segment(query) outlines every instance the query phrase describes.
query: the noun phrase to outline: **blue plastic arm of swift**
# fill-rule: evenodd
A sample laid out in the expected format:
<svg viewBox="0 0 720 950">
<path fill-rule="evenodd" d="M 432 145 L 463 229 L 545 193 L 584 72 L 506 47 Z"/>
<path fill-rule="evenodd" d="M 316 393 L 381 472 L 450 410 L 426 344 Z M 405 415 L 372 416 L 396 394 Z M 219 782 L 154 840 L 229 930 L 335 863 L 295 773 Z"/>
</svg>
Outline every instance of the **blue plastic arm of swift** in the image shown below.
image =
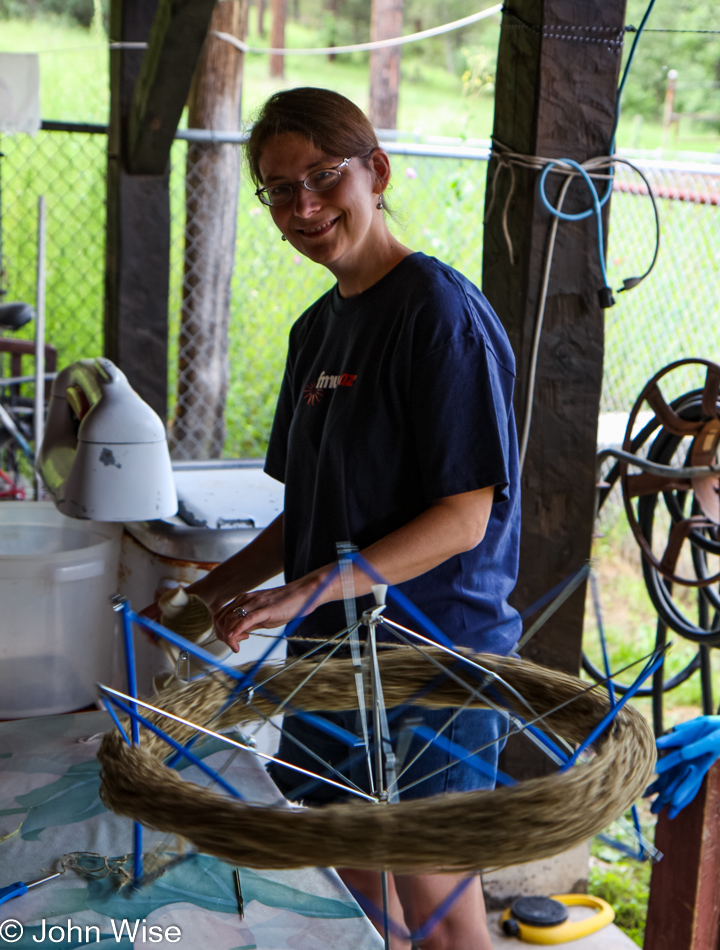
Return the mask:
<svg viewBox="0 0 720 950">
<path fill-rule="evenodd" d="M 16 882 L 0 889 L 0 905 L 13 898 L 27 893 L 28 889 L 27 885 L 23 882 Z"/>
</svg>

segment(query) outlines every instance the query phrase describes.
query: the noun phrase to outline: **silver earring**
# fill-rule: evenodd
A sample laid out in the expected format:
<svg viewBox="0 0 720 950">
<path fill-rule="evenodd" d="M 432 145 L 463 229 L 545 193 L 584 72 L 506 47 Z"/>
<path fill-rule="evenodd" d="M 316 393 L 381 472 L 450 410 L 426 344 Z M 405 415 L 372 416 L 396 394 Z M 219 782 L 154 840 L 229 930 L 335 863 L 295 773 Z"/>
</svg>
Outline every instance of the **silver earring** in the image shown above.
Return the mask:
<svg viewBox="0 0 720 950">
<path fill-rule="evenodd" d="M 381 193 L 378 198 L 377 205 L 376 203 L 376 208 L 379 210 L 383 210 L 383 200 L 382 193 Z"/>
<path fill-rule="evenodd" d="M 284 242 L 288 241 L 287 240 L 286 236 L 283 233 L 281 236 L 281 240 Z"/>
</svg>

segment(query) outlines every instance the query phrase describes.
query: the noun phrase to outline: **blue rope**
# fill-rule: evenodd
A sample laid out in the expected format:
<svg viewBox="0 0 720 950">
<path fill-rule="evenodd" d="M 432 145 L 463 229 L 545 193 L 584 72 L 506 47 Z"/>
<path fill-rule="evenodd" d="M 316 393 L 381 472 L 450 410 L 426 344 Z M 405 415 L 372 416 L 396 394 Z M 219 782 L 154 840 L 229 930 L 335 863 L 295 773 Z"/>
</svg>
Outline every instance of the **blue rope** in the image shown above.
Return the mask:
<svg viewBox="0 0 720 950">
<path fill-rule="evenodd" d="M 605 194 L 601 200 L 598 195 L 595 185 L 590 176 L 582 165 L 573 159 L 565 158 L 552 161 L 545 165 L 539 181 L 539 194 L 541 201 L 549 213 L 562 220 L 569 221 L 576 221 L 583 220 L 595 213 L 598 244 L 599 262 L 604 285 L 608 286 L 608 279 L 605 259 L 604 248 L 602 218 L 602 208 L 609 199 L 612 189 L 612 179 L 608 184 Z M 545 185 L 548 174 L 560 161 L 576 169 L 585 182 L 591 195 L 592 207 L 581 212 L 573 213 L 564 212 L 552 205 L 547 197 L 545 190 Z"/>
</svg>

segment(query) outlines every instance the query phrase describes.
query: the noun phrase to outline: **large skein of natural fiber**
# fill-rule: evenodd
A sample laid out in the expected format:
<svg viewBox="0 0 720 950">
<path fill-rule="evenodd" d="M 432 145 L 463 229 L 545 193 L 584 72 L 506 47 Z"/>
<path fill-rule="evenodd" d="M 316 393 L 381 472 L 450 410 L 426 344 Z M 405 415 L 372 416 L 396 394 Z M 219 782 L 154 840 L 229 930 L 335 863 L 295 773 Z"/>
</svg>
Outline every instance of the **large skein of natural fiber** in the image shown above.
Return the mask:
<svg viewBox="0 0 720 950">
<path fill-rule="evenodd" d="M 110 809 L 159 830 L 181 834 L 201 850 L 236 865 L 254 868 L 294 868 L 310 866 L 342 866 L 413 873 L 442 870 L 460 872 L 515 864 L 556 854 L 592 837 L 621 815 L 644 790 L 654 773 L 655 745 L 652 732 L 640 712 L 626 704 L 596 741 L 588 758 L 567 770 L 494 790 L 449 794 L 391 804 L 341 803 L 319 808 L 289 808 L 234 800 L 214 790 L 194 785 L 163 764 L 171 749 L 161 738 L 140 727 L 140 746 L 130 746 L 116 729 L 105 734 L 99 753 L 102 769 L 101 798 Z M 542 717 L 542 724 L 573 744 L 580 743 L 605 717 L 610 707 L 605 691 L 566 674 L 512 658 L 466 653 L 472 665 L 463 668 L 456 658 L 431 647 L 423 654 L 401 647 L 378 657 L 384 694 L 388 707 L 412 703 L 430 707 L 486 706 L 479 688 L 478 666 L 491 675 L 493 696 L 525 719 Z M 273 715 L 282 699 L 291 697 L 294 708 L 313 712 L 357 708 L 353 667 L 350 659 L 294 660 L 258 671 L 252 691 L 228 703 L 237 681 L 221 673 L 164 691 L 157 704 L 186 720 L 223 731 L 238 723 Z M 196 735 L 195 729 L 151 711 L 146 716 L 182 744 Z M 452 674 L 441 680 L 437 672 L 442 666 Z"/>
</svg>

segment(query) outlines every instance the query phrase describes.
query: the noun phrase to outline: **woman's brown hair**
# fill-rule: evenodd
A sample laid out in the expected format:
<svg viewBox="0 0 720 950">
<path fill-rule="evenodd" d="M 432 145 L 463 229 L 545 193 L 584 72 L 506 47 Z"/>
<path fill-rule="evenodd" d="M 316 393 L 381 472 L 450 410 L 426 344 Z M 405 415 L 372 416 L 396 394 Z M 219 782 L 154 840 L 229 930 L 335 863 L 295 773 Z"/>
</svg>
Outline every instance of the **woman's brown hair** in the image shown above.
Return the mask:
<svg viewBox="0 0 720 950">
<path fill-rule="evenodd" d="M 289 133 L 300 134 L 320 150 L 330 156 L 367 158 L 379 146 L 374 130 L 366 115 L 351 100 L 331 90 L 312 87 L 302 87 L 276 92 L 263 105 L 251 130 L 249 139 L 244 146 L 251 176 L 257 188 L 263 184 L 259 168 L 260 157 L 265 143 L 274 136 Z"/>
</svg>

